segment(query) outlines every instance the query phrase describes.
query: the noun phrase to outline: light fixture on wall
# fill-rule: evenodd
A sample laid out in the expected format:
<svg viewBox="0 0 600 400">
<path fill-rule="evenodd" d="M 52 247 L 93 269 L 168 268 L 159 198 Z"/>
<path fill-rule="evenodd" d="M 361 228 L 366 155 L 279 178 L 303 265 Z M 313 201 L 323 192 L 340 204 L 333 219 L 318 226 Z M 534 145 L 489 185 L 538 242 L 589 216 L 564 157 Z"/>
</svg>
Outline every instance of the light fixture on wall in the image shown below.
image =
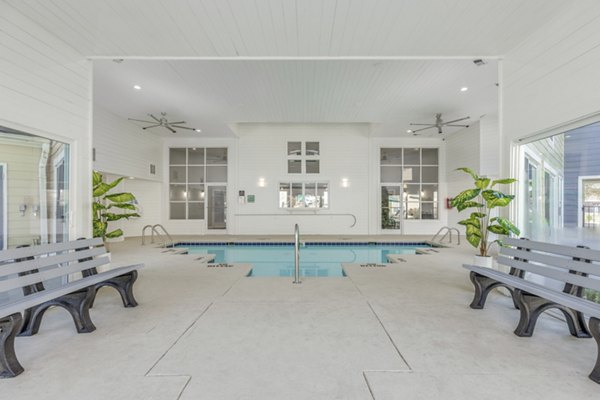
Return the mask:
<svg viewBox="0 0 600 400">
<path fill-rule="evenodd" d="M 38 205 L 33 205 L 32 208 L 32 215 L 35 217 L 37 217 L 39 213 L 40 209 L 40 206 Z"/>
<path fill-rule="evenodd" d="M 348 178 L 342 178 L 341 182 L 341 186 L 345 188 L 349 187 L 349 182 Z"/>
<path fill-rule="evenodd" d="M 264 177 L 263 179 L 262 177 L 258 179 L 258 186 L 260 187 L 264 187 L 266 186 L 266 182 Z"/>
<path fill-rule="evenodd" d="M 19 205 L 19 212 L 21 216 L 25 216 L 26 208 L 27 210 L 27 205 L 23 203 Z"/>
</svg>

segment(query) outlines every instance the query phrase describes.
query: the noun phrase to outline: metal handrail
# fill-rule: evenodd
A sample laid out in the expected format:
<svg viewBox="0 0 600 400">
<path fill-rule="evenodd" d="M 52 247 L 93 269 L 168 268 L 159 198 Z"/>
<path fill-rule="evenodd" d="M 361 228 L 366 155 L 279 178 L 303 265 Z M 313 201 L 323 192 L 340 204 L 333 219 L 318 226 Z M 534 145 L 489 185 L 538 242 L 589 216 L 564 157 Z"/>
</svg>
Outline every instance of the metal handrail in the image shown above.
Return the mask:
<svg viewBox="0 0 600 400">
<path fill-rule="evenodd" d="M 154 236 L 155 232 L 156 234 L 159 238 L 163 236 L 157 229 L 157 228 L 161 228 L 164 234 L 165 234 L 169 241 L 171 245 L 175 244 L 173 239 L 166 229 L 160 224 L 156 224 L 152 226 L 151 244 L 152 243 L 154 243 Z M 168 242 L 164 240 L 163 239 L 163 244 L 166 248 L 168 243 Z"/>
<path fill-rule="evenodd" d="M 148 228 L 152 229 L 152 225 L 147 225 L 143 227 L 142 232 L 142 245 L 145 245 L 145 233 L 147 228 Z"/>
<path fill-rule="evenodd" d="M 300 278 L 299 258 L 300 246 L 300 235 L 299 228 L 298 224 L 295 224 L 295 233 L 294 231 L 295 239 L 295 243 L 294 247 L 295 251 L 295 262 L 294 279 L 293 284 L 297 284 L 301 283 Z"/>
<path fill-rule="evenodd" d="M 449 236 L 449 243 L 452 243 L 452 232 L 456 230 L 457 238 L 457 244 L 460 245 L 460 233 L 458 229 L 456 228 L 451 227 L 447 226 L 443 226 L 445 227 L 440 228 L 436 234 L 432 237 L 431 242 L 435 242 L 435 239 L 444 231 L 446 232 L 445 233 L 443 237 L 439 240 L 439 243 L 443 242 L 444 239 L 448 236 Z"/>
</svg>

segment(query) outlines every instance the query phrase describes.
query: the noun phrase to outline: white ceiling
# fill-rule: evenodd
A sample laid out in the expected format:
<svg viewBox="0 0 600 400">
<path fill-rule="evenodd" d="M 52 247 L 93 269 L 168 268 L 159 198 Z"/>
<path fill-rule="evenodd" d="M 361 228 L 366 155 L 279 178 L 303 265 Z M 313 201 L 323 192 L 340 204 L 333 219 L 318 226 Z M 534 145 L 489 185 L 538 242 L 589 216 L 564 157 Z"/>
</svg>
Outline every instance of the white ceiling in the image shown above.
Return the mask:
<svg viewBox="0 0 600 400">
<path fill-rule="evenodd" d="M 374 135 L 404 135 L 410 121 L 433 122 L 434 114 L 441 112 L 447 120 L 469 115 L 476 121 L 481 114 L 497 112 L 497 65 L 493 59 L 504 55 L 572 4 L 570 0 L 133 0 L 3 0 L 86 57 L 107 59 L 95 61 L 95 102 L 122 117 L 145 119 L 146 113 L 168 112 L 170 119 L 184 119 L 208 136 L 232 135 L 231 124 L 242 122 L 366 122 L 375 124 Z M 470 61 L 474 58 L 488 58 L 489 64 L 478 69 Z M 132 91 L 133 84 L 143 85 L 143 91 Z M 125 58 L 122 64 L 112 63 L 112 58 Z M 458 92 L 461 85 L 471 88 L 467 93 Z"/>
<path fill-rule="evenodd" d="M 282 0 L 4 0 L 9 4 L 70 45 L 84 56 L 217 57 L 268 56 L 496 56 L 505 54 L 542 25 L 572 4 L 571 0 Z"/>
<path fill-rule="evenodd" d="M 435 113 L 442 113 L 446 121 L 470 115 L 475 122 L 481 115 L 497 112 L 497 61 L 491 60 L 484 66 L 478 67 L 470 60 L 395 60 L 391 61 L 341 60 L 236 61 L 162 60 L 125 60 L 120 63 L 109 60 L 96 60 L 94 64 L 94 100 L 96 104 L 124 118 L 146 119 L 148 112 L 157 116 L 166 111 L 170 120 L 186 120 L 190 127 L 201 128 L 204 136 L 232 136 L 231 124 L 247 122 L 270 123 L 374 123 L 374 135 L 389 136 L 405 135 L 410 122 L 433 122 Z M 157 127 L 153 132 L 169 135 L 168 131 Z M 178 134 L 198 135 L 189 131 L 179 131 Z M 457 128 L 444 128 L 445 133 L 452 133 Z M 459 90 L 464 86 L 470 88 L 466 93 Z M 134 90 L 133 85 L 140 85 L 143 90 Z M 427 132 L 435 136 L 437 132 L 432 130 Z"/>
</svg>

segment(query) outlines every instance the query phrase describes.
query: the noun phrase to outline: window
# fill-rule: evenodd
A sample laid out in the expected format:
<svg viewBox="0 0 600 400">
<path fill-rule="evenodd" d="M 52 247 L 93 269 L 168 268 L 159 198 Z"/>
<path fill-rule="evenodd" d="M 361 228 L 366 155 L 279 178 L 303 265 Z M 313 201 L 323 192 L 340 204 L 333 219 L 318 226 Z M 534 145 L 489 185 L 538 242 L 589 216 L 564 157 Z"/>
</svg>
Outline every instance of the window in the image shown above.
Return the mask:
<svg viewBox="0 0 600 400">
<path fill-rule="evenodd" d="M 68 144 L 0 126 L 0 250 L 25 245 L 65 242 L 69 240 L 69 218 L 71 207 L 69 203 L 70 181 L 70 148 Z"/>
<path fill-rule="evenodd" d="M 305 142 L 297 141 L 287 142 L 287 162 L 288 174 L 302 174 L 303 172 L 307 174 L 320 174 L 320 142 L 313 142 L 309 141 Z"/>
<path fill-rule="evenodd" d="M 400 229 L 400 215 L 405 219 L 438 219 L 439 156 L 437 148 L 380 148 L 381 219 L 381 229 Z"/>
<path fill-rule="evenodd" d="M 320 182 L 285 182 L 279 184 L 279 208 L 304 209 L 320 209 L 329 207 L 329 202 L 328 183 Z"/>
<path fill-rule="evenodd" d="M 183 220 L 205 220 L 205 191 L 207 185 L 216 184 L 222 184 L 227 182 L 227 148 L 169 148 L 169 189 L 170 219 Z"/>
</svg>

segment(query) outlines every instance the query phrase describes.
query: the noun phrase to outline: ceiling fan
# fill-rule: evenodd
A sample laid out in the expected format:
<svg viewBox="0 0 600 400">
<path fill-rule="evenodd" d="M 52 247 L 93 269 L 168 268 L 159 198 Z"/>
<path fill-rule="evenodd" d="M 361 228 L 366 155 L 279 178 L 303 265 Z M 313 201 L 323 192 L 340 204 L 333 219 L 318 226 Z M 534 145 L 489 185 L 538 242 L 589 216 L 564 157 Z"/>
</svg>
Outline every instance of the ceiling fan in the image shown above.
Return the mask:
<svg viewBox="0 0 600 400">
<path fill-rule="evenodd" d="M 129 118 L 127 120 L 140 122 L 152 124 L 141 128 L 144 130 L 157 127 L 162 127 L 174 133 L 178 132 L 173 128 L 192 130 L 197 132 L 201 132 L 200 129 L 183 126 L 180 124 L 186 124 L 186 121 L 180 121 L 172 122 L 168 121 L 166 112 L 161 112 L 161 116 L 159 119 L 152 114 L 147 114 L 154 120 L 152 121 Z"/>
<path fill-rule="evenodd" d="M 433 128 L 437 128 L 439 134 L 442 134 L 444 132 L 442 130 L 444 126 L 455 127 L 469 127 L 469 125 L 455 124 L 457 122 L 469 119 L 469 116 L 450 121 L 446 122 L 442 119 L 442 114 L 438 112 L 435 116 L 435 123 L 431 124 L 414 123 L 410 123 L 411 126 L 423 126 L 425 127 L 415 130 L 411 130 L 408 132 L 416 135 L 417 132 Z"/>
</svg>

